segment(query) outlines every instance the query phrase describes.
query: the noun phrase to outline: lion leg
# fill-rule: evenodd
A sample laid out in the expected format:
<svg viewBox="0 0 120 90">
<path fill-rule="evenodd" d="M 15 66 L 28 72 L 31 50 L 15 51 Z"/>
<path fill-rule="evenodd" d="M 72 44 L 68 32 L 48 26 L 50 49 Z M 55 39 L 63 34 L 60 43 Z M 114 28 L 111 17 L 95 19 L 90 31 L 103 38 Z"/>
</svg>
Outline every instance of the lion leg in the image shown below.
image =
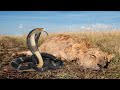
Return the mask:
<svg viewBox="0 0 120 90">
<path fill-rule="evenodd" d="M 21 55 L 31 56 L 32 55 L 31 51 L 20 51 L 22 52 L 17 52 L 12 54 L 12 56 Z"/>
</svg>

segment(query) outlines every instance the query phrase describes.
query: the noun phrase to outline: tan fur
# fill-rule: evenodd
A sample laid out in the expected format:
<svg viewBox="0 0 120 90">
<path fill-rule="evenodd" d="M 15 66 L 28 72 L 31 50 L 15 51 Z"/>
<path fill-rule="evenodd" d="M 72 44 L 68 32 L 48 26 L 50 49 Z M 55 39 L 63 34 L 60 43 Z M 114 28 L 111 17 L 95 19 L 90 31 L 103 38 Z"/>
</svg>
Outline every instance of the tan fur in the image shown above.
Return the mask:
<svg viewBox="0 0 120 90">
<path fill-rule="evenodd" d="M 75 60 L 77 60 L 77 64 L 78 62 L 79 66 L 83 66 L 85 69 L 88 68 L 95 70 L 101 69 L 100 68 L 98 65 L 98 64 L 102 66 L 103 67 L 108 63 L 106 62 L 110 62 L 110 61 L 113 57 L 113 56 L 111 53 L 110 55 L 102 51 L 98 48 L 93 48 L 90 44 L 89 42 L 82 38 L 82 39 L 68 35 L 59 34 L 59 35 L 54 36 L 48 39 L 41 45 L 39 49 L 40 49 L 41 52 L 46 52 L 51 54 L 61 59 L 62 60 L 70 61 Z"/>
</svg>

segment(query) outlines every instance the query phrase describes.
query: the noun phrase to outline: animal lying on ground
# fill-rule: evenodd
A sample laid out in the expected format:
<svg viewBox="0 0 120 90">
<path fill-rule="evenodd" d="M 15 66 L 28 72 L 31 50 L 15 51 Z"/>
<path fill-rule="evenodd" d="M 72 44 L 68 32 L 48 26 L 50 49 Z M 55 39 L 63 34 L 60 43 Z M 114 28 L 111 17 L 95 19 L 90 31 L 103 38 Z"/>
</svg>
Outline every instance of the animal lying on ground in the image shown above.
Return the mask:
<svg viewBox="0 0 120 90">
<path fill-rule="evenodd" d="M 85 69 L 90 68 L 88 69 L 96 70 L 100 70 L 101 68 L 105 68 L 112 59 L 114 56 L 114 54 L 109 54 L 105 52 L 104 52 L 98 48 L 94 47 L 92 47 L 90 43 L 87 40 L 78 38 L 76 37 L 70 36 L 72 35 L 59 34 L 57 35 L 56 35 L 52 37 L 47 39 L 43 42 L 39 48 L 40 52 L 48 53 L 53 55 L 58 58 L 64 61 L 65 60 L 69 62 L 73 61 L 74 60 L 76 61 L 79 66 L 84 68 Z M 29 55 L 33 54 L 29 51 L 24 51 L 26 52 L 21 52 L 28 55 Z"/>
</svg>

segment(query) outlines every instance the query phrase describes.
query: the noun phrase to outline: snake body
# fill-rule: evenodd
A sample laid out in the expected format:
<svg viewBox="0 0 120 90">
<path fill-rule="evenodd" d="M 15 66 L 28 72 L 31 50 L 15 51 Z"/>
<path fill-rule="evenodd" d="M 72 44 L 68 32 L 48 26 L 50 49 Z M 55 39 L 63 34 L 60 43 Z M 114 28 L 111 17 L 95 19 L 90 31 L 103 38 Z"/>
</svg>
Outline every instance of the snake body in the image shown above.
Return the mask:
<svg viewBox="0 0 120 90">
<path fill-rule="evenodd" d="M 39 49 L 38 48 L 38 41 L 40 36 L 42 32 L 46 32 L 47 36 L 49 34 L 45 31 L 44 30 L 43 28 L 36 28 L 31 31 L 29 33 L 27 37 L 27 44 L 29 49 L 32 53 L 33 55 L 30 57 L 20 57 L 13 60 L 12 59 L 11 65 L 12 67 L 18 70 L 27 71 L 34 71 L 34 70 L 38 71 L 44 71 L 50 69 L 56 69 L 61 68 L 62 65 L 63 67 L 63 62 L 55 57 L 55 56 L 52 55 L 47 53 L 40 53 Z M 26 62 L 29 62 L 27 66 L 25 66 L 19 65 Z M 33 70 L 29 70 L 31 69 L 35 69 Z"/>
<path fill-rule="evenodd" d="M 34 29 L 28 34 L 27 39 L 27 44 L 29 49 L 32 53 L 37 59 L 38 60 L 38 64 L 37 67 L 42 68 L 44 63 L 41 55 L 39 51 L 37 46 L 38 44 L 38 39 L 40 38 L 38 38 L 43 30 L 45 29 L 41 28 L 37 28 L 35 29 Z M 36 39 L 35 37 L 36 35 Z M 36 41 L 36 42 L 35 43 L 35 41 Z M 36 43 L 37 43 L 37 44 L 36 45 Z"/>
</svg>

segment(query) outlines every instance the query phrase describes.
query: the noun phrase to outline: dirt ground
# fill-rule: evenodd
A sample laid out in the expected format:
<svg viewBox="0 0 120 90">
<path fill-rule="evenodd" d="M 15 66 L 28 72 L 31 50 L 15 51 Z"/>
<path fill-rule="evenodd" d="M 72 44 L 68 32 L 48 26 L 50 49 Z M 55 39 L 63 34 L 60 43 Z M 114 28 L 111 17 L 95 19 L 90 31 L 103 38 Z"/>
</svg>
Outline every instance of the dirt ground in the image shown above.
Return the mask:
<svg viewBox="0 0 120 90">
<path fill-rule="evenodd" d="M 80 69 L 80 66 L 79 68 L 75 61 L 73 62 L 63 62 L 66 64 L 60 69 L 54 70 L 50 70 L 43 72 L 22 72 L 15 70 L 10 66 L 10 63 L 14 58 L 21 57 L 17 55 L 15 56 L 13 56 L 13 53 L 21 51 L 28 50 L 24 44 L 26 43 L 24 41 L 24 43 L 16 39 L 17 38 L 10 37 L 4 36 L 6 37 L 0 37 L 0 79 L 107 79 L 120 78 L 120 74 L 119 69 L 116 69 L 115 71 L 115 67 L 111 67 L 113 63 L 110 63 L 110 64 L 107 69 L 105 69 L 98 71 L 84 70 Z M 118 64 L 116 65 L 120 65 L 120 64 Z"/>
</svg>

